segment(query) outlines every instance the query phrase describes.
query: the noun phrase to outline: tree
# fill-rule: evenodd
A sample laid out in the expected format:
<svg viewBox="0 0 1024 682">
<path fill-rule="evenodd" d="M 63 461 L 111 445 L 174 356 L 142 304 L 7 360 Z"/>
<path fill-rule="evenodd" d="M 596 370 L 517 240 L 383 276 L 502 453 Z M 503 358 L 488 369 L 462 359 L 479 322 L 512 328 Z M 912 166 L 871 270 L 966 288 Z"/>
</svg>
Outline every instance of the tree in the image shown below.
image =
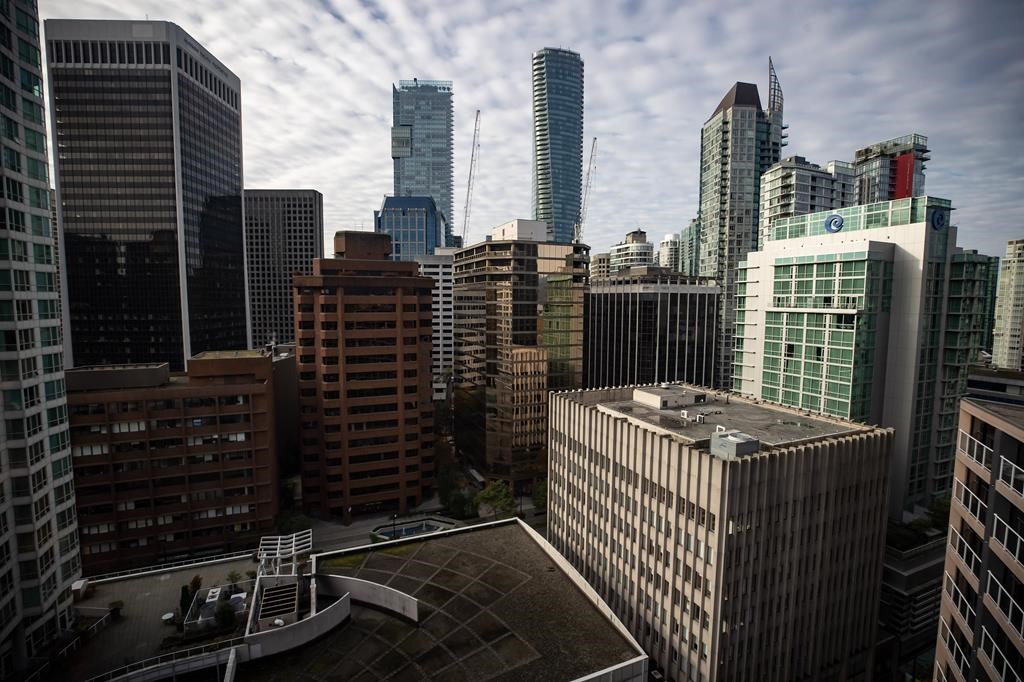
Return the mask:
<svg viewBox="0 0 1024 682">
<path fill-rule="evenodd" d="M 486 507 L 490 514 L 498 518 L 503 518 L 511 515 L 515 508 L 515 500 L 508 484 L 500 480 L 490 482 L 475 498 L 476 503 L 484 512 Z"/>
<path fill-rule="evenodd" d="M 542 513 L 546 512 L 547 500 L 547 488 L 546 481 L 542 481 L 534 484 L 531 497 L 536 513 Z"/>
<path fill-rule="evenodd" d="M 232 570 L 227 576 L 227 581 L 230 583 L 232 587 L 236 587 L 236 585 L 241 579 L 241 575 L 238 571 Z"/>
<path fill-rule="evenodd" d="M 179 604 L 182 620 L 186 618 L 192 603 L 192 594 L 189 585 L 182 585 L 180 595 Z"/>
<path fill-rule="evenodd" d="M 443 506 L 447 508 L 451 506 L 454 496 L 460 492 L 454 467 L 448 466 L 443 466 L 438 473 L 436 482 L 439 500 Z"/>
<path fill-rule="evenodd" d="M 192 577 L 190 584 L 190 590 L 193 598 L 198 593 L 202 586 L 202 577 L 197 574 Z"/>
</svg>

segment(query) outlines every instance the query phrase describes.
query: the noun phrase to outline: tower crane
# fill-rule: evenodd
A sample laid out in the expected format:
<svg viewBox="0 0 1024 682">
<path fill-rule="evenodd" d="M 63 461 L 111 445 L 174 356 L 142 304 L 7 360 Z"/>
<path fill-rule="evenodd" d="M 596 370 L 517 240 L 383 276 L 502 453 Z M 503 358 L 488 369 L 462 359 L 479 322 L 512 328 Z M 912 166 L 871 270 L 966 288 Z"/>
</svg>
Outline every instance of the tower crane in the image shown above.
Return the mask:
<svg viewBox="0 0 1024 682">
<path fill-rule="evenodd" d="M 589 197 L 592 186 L 594 175 L 596 175 L 596 149 L 597 137 L 595 136 L 592 141 L 587 171 L 584 184 L 582 200 L 580 209 L 574 229 L 574 235 L 573 240 L 576 244 L 582 241 L 583 232 L 586 219 Z"/>
<path fill-rule="evenodd" d="M 463 245 L 465 245 L 470 217 L 474 177 L 478 164 L 480 121 L 480 110 L 476 110 L 473 139 L 471 150 L 471 156 L 464 213 L 464 219 L 462 231 L 462 235 Z"/>
</svg>

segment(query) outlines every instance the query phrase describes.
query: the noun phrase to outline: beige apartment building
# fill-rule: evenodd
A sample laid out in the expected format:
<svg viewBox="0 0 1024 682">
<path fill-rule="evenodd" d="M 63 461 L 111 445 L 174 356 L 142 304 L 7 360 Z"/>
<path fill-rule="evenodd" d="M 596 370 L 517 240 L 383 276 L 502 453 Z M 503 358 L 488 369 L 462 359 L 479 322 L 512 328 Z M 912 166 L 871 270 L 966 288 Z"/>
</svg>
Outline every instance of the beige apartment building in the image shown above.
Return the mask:
<svg viewBox="0 0 1024 682">
<path fill-rule="evenodd" d="M 617 614 L 668 680 L 718 680 L 869 679 L 873 663 L 886 519 L 887 474 L 893 431 L 807 413 L 681 383 L 556 393 L 550 399 L 549 538 Z"/>
<path fill-rule="evenodd" d="M 938 633 L 934 679 L 942 682 L 986 680 L 1021 681 L 1024 677 L 1024 406 L 970 398 L 961 401 L 958 441 Z"/>
</svg>

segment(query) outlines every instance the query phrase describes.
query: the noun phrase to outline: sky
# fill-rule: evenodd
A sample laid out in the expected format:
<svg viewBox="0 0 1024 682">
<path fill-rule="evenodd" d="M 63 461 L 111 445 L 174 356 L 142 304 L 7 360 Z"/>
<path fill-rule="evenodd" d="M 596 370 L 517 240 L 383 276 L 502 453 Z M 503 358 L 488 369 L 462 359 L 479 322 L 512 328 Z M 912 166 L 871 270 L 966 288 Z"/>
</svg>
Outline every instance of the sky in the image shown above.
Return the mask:
<svg viewBox="0 0 1024 682">
<path fill-rule="evenodd" d="M 1018 0 L 902 0 L 898 2 L 771 0 L 564 2 L 549 0 L 443 0 L 408 2 L 386 0 L 38 0 L 42 18 L 164 19 L 180 25 L 240 77 L 242 84 L 245 187 L 250 188 L 315 188 L 324 194 L 326 242 L 339 229 L 372 229 L 372 213 L 394 186 L 390 154 L 391 84 L 412 77 L 455 81 L 455 228 L 461 233 L 475 109 L 481 109 L 480 155 L 466 243 L 478 242 L 493 226 L 514 218 L 531 218 L 532 133 L 531 54 L 542 46 L 565 47 L 580 52 L 585 63 L 584 149 L 597 136 L 597 160 L 583 241 L 602 252 L 639 226 L 655 241 L 682 228 L 697 214 L 700 128 L 735 81 L 755 82 L 766 105 L 769 55 L 773 59 L 784 93 L 789 139 L 783 155 L 799 155 L 822 165 L 830 159 L 850 160 L 857 148 L 914 131 L 928 136 L 932 159 L 926 170 L 926 193 L 953 200 L 960 246 L 1002 256 L 1008 239 L 1024 238 L 1024 220 L 1009 218 L 1024 205 L 1024 5 Z"/>
</svg>

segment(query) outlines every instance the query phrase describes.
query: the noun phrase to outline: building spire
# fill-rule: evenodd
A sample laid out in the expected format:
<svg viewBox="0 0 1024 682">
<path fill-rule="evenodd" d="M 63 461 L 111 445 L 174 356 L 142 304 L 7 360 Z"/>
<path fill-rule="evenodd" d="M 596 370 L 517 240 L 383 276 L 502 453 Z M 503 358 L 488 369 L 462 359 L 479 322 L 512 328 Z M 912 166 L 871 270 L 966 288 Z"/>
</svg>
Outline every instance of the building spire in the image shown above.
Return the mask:
<svg viewBox="0 0 1024 682">
<path fill-rule="evenodd" d="M 771 114 L 779 113 L 780 119 L 783 112 L 783 93 L 771 57 L 769 57 L 769 89 L 768 112 Z"/>
</svg>

